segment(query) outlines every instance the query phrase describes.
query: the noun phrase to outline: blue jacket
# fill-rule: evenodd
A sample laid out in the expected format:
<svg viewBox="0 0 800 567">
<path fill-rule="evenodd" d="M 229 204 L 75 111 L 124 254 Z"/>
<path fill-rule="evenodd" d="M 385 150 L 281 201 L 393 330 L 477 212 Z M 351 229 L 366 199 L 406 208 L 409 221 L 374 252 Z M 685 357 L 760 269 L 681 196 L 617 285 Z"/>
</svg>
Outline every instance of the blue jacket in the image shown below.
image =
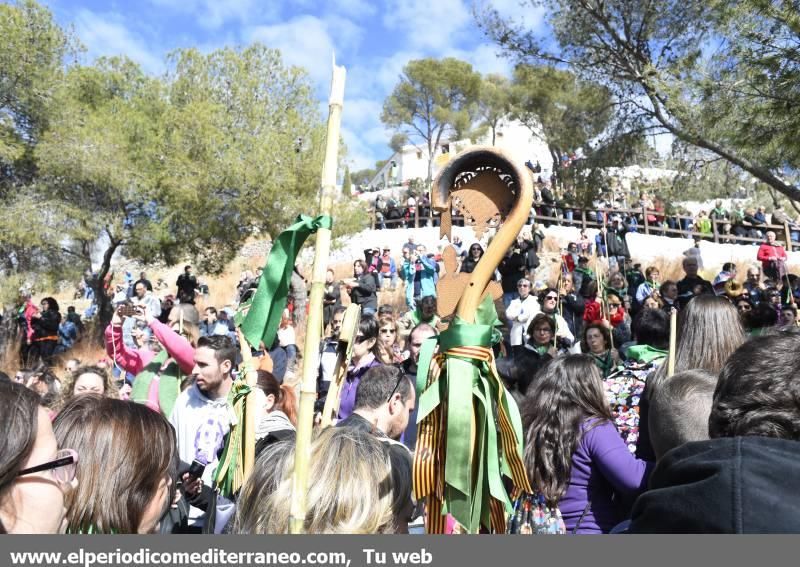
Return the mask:
<svg viewBox="0 0 800 567">
<path fill-rule="evenodd" d="M 436 268 L 433 260 L 427 257 L 419 258 L 422 267 L 420 284 L 422 289 L 419 297 L 432 296 L 436 296 Z M 405 261 L 402 267 L 401 277 L 403 278 L 406 284 L 406 300 L 407 304 L 411 309 L 415 308 L 414 293 L 414 279 L 417 271 L 415 264 L 410 261 Z"/>
</svg>

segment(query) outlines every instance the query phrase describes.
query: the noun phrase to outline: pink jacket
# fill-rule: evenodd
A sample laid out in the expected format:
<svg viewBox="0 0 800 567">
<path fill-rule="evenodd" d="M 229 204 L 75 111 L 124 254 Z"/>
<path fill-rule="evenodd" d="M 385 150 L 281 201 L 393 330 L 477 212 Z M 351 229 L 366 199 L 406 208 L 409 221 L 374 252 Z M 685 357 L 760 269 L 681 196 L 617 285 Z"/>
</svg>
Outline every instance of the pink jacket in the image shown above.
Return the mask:
<svg viewBox="0 0 800 567">
<path fill-rule="evenodd" d="M 27 300 L 24 307 L 23 316 L 26 322 L 26 338 L 29 343 L 32 339 L 34 331 L 32 324 L 32 315 L 39 311 L 38 307 L 31 301 Z"/>
<path fill-rule="evenodd" d="M 146 349 L 131 349 L 125 346 L 122 336 L 122 328 L 111 324 L 105 330 L 106 351 L 122 369 L 134 375 L 139 374 L 152 360 L 157 353 Z M 187 375 L 191 374 L 194 367 L 194 349 L 188 341 L 165 324 L 155 319 L 149 325 L 158 341 L 162 344 L 168 353 L 177 363 L 181 371 Z"/>
</svg>

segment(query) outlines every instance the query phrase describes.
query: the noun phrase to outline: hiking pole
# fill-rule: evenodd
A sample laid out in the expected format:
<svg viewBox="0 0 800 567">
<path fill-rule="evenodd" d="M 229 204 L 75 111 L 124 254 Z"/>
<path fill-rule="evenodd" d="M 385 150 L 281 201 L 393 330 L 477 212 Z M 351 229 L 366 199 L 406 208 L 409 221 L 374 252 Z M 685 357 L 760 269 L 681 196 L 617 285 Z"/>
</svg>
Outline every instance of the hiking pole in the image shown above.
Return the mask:
<svg viewBox="0 0 800 567">
<path fill-rule="evenodd" d="M 321 337 L 325 279 L 331 244 L 331 229 L 321 228 L 317 231 L 310 293 L 308 322 L 305 340 L 303 374 L 298 415 L 294 470 L 292 478 L 292 492 L 290 505 L 289 532 L 295 534 L 304 533 L 307 505 L 308 475 L 316 393 L 316 382 L 319 363 L 319 344 Z M 333 57 L 333 73 L 330 92 L 325 157 L 322 173 L 322 189 L 320 199 L 320 216 L 330 216 L 336 189 L 336 180 L 341 119 L 346 73 L 345 67 L 338 67 Z"/>
</svg>

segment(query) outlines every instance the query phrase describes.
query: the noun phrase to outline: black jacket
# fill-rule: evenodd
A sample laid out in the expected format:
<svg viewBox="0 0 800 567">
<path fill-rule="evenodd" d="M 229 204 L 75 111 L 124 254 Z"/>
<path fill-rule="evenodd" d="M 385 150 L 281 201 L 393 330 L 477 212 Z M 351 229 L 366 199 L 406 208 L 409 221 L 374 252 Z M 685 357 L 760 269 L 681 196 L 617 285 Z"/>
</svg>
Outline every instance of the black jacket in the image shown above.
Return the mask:
<svg viewBox="0 0 800 567">
<path fill-rule="evenodd" d="M 800 533 L 800 442 L 762 437 L 734 437 L 689 443 L 668 452 L 657 465 L 650 479 L 650 489 L 639 497 L 634 506 L 629 533 Z"/>
<path fill-rule="evenodd" d="M 515 252 L 508 256 L 502 259 L 498 267 L 501 277 L 501 285 L 504 293 L 509 293 L 517 291 L 517 282 L 524 276 L 525 262 L 524 257 L 519 253 Z"/>
<path fill-rule="evenodd" d="M 36 339 L 47 337 L 57 337 L 61 318 L 60 312 L 49 309 L 41 312 L 41 317 L 37 318 L 32 318 L 31 322 L 33 329 L 33 338 Z"/>
<path fill-rule="evenodd" d="M 631 257 L 627 243 L 625 238 L 626 232 L 624 228 L 616 229 L 612 227 L 608 229 L 606 237 L 607 243 L 607 251 L 609 256 L 630 258 Z"/>
<path fill-rule="evenodd" d="M 364 273 L 357 278 L 357 285 L 351 289 L 350 294 L 353 303 L 359 305 L 362 309 L 367 308 L 371 308 L 377 311 L 377 298 L 375 276 L 370 273 Z"/>
</svg>

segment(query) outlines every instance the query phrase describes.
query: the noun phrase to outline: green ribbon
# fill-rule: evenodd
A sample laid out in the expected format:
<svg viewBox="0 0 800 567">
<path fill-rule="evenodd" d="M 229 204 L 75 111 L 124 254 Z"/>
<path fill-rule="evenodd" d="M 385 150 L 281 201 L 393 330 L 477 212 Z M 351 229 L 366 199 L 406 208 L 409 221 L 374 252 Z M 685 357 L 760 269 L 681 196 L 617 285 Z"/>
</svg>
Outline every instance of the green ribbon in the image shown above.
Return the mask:
<svg viewBox="0 0 800 567">
<path fill-rule="evenodd" d="M 445 486 L 442 513 L 449 513 L 473 534 L 480 526 L 491 527 L 491 511 L 489 499 L 493 497 L 504 504 L 507 512 L 511 514 L 513 505 L 503 482 L 503 476 L 511 478 L 511 471 L 501 446 L 496 410 L 502 408 L 509 419 L 517 439 L 517 452 L 521 456 L 523 451 L 521 418 L 515 403 L 505 391 L 501 381 L 492 374 L 489 364 L 481 360 L 459 356 L 458 353 L 448 353 L 452 348 L 474 346 L 488 348 L 500 341 L 499 322 L 491 297 L 486 296 L 477 311 L 474 325 L 458 318 L 440 335 L 427 340 L 422 344 L 417 381 L 417 391 L 419 402 L 418 423 L 431 413 L 443 400 L 447 400 L 446 421 L 442 440 L 446 447 L 444 468 Z M 437 381 L 425 390 L 428 373 L 437 344 L 445 357 L 444 368 Z M 473 407 L 475 412 L 475 441 L 472 447 L 470 436 Z"/>
<path fill-rule="evenodd" d="M 253 348 L 258 349 L 261 341 L 268 350 L 274 341 L 288 295 L 291 276 L 297 256 L 306 239 L 320 228 L 332 229 L 332 218 L 326 215 L 314 217 L 300 215 L 294 224 L 280 234 L 274 241 L 262 273 L 257 290 L 251 299 L 240 306 L 234 318 L 235 323 L 241 330 L 246 340 Z"/>
<path fill-rule="evenodd" d="M 233 384 L 228 396 L 227 402 L 233 409 L 237 421 L 231 428 L 224 446 L 214 478 L 214 483 L 220 494 L 226 498 L 231 499 L 241 486 L 242 476 L 240 475 L 237 482 L 237 470 L 242 464 L 242 457 L 244 424 L 246 397 L 251 391 L 249 386 L 242 380 L 237 380 Z"/>
</svg>

